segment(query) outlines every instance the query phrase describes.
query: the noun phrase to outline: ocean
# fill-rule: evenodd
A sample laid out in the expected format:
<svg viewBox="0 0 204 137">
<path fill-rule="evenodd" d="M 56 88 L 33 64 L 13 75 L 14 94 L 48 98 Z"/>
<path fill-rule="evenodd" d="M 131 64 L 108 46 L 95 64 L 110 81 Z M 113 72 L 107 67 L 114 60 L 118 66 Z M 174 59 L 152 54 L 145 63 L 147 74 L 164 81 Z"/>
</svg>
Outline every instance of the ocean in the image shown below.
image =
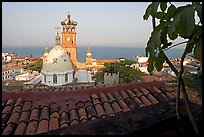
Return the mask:
<svg viewBox="0 0 204 137">
<path fill-rule="evenodd" d="M 111 59 L 124 58 L 132 60 L 133 58 L 133 56 L 142 55 L 140 56 L 145 56 L 145 48 L 137 47 L 91 47 L 91 49 L 92 57 L 95 59 Z M 33 55 L 33 57 L 39 57 L 43 56 L 45 48 L 46 47 L 14 47 L 2 47 L 2 52 L 14 53 L 21 57 L 27 57 L 31 55 Z M 181 57 L 183 50 L 184 49 L 178 48 L 173 48 L 169 50 L 168 50 L 165 52 L 167 56 L 171 59 L 176 58 L 181 58 Z M 85 59 L 88 48 L 86 47 L 77 47 L 77 57 L 79 62 L 85 62 Z M 52 47 L 48 47 L 50 52 Z"/>
</svg>

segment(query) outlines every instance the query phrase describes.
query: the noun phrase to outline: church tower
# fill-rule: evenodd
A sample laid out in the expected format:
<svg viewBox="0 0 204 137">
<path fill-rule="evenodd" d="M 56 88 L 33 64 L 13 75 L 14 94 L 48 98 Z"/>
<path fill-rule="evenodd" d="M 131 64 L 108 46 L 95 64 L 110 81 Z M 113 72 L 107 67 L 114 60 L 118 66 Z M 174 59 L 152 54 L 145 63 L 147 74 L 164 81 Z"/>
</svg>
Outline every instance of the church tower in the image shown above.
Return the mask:
<svg viewBox="0 0 204 137">
<path fill-rule="evenodd" d="M 66 20 L 65 18 L 65 20 L 61 22 L 62 28 L 63 29 L 62 32 L 62 46 L 66 52 L 68 52 L 69 55 L 71 60 L 76 67 L 77 65 L 77 53 L 76 36 L 76 30 L 77 22 L 73 20 L 71 20 L 71 16 L 69 11 L 67 18 Z"/>
<path fill-rule="evenodd" d="M 48 55 L 48 48 L 47 43 L 46 41 L 46 46 L 45 51 L 43 55 L 43 63 L 44 63 Z"/>
</svg>

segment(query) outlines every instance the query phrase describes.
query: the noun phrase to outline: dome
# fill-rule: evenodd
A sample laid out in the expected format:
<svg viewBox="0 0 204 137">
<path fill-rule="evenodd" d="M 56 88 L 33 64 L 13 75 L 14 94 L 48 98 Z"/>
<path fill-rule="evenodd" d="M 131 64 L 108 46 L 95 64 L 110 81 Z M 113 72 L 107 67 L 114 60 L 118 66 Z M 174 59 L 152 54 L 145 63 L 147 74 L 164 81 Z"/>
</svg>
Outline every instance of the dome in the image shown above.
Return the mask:
<svg viewBox="0 0 204 137">
<path fill-rule="evenodd" d="M 72 62 L 71 62 L 69 57 L 64 49 L 59 45 L 55 45 L 49 53 L 44 63 L 43 62 L 43 66 L 42 71 L 45 72 L 64 72 L 73 71 L 73 69 Z"/>
</svg>

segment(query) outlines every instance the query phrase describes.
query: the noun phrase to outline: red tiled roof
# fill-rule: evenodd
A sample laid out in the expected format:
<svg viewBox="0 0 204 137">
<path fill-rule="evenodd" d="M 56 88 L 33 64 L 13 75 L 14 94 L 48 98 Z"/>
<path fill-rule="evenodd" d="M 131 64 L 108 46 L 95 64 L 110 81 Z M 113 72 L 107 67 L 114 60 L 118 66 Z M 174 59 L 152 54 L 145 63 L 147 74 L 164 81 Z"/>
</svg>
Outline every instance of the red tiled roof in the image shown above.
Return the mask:
<svg viewBox="0 0 204 137">
<path fill-rule="evenodd" d="M 96 60 L 97 65 L 98 64 L 111 63 L 117 62 L 117 60 Z"/>
<path fill-rule="evenodd" d="M 135 84 L 136 83 L 115 86 L 109 87 L 95 88 L 85 89 L 80 89 L 69 91 L 65 89 L 60 91 L 45 92 L 41 91 L 37 92 L 2 92 L 2 134 L 5 135 L 15 134 L 22 135 L 29 135 L 47 132 L 56 129 L 76 124 L 85 122 L 91 120 L 112 116 L 145 106 L 159 103 L 175 97 L 174 91 L 169 89 L 165 87 L 164 82 L 149 82 L 145 83 L 141 83 Z"/>
<path fill-rule="evenodd" d="M 5 71 L 18 68 L 21 68 L 23 66 L 15 65 L 14 66 L 10 66 L 3 68 L 2 67 L 2 71 Z"/>
</svg>

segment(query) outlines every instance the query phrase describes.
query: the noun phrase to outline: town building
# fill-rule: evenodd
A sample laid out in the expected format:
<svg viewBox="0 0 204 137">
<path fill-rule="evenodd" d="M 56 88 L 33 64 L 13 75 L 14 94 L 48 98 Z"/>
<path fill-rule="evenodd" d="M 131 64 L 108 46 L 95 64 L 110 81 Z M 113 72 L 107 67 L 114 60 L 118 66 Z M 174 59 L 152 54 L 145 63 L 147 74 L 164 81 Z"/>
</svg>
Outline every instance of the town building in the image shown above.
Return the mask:
<svg viewBox="0 0 204 137">
<path fill-rule="evenodd" d="M 113 65 L 112 64 L 112 68 L 104 73 L 104 85 L 107 86 L 118 85 L 119 83 L 119 71 L 118 73 Z"/>
<path fill-rule="evenodd" d="M 15 76 L 21 73 L 22 69 L 22 67 L 18 65 L 12 65 L 14 66 L 10 66 L 2 68 L 2 81 L 11 80 L 15 79 Z"/>
</svg>

